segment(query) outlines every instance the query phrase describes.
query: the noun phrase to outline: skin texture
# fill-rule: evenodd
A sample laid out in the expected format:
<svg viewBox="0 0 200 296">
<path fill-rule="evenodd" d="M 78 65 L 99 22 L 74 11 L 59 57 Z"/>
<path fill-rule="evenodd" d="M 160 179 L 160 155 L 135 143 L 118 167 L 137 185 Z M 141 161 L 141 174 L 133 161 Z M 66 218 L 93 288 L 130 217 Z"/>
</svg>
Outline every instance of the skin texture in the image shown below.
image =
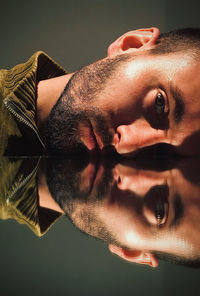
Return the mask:
<svg viewBox="0 0 200 296">
<path fill-rule="evenodd" d="M 178 151 L 184 154 L 197 154 L 199 150 L 199 143 L 200 109 L 198 97 L 198 88 L 200 69 L 200 64 L 196 64 L 187 56 L 183 58 L 181 54 L 157 57 L 155 64 L 155 57 L 140 57 L 126 68 L 122 76 L 124 80 L 124 88 L 118 81 L 114 87 L 120 99 L 124 93 L 123 100 L 123 106 L 119 103 L 115 110 L 114 123 L 118 120 L 122 123 L 118 125 L 114 137 L 114 144 L 118 153 L 123 154 L 128 154 L 142 148 L 159 143 L 165 143 L 170 144 L 178 148 Z M 180 89 L 184 98 L 185 113 L 179 123 L 174 120 L 173 116 L 175 104 L 170 86 Z M 165 112 L 158 117 L 155 108 L 155 101 L 158 93 L 162 93 L 166 101 Z M 124 92 L 127 88 L 131 92 Z"/>
<path fill-rule="evenodd" d="M 38 198 L 39 204 L 41 207 L 51 209 L 60 213 L 64 213 L 63 211 L 55 201 L 51 195 L 49 191 L 46 179 L 46 164 L 45 159 L 41 159 L 40 164 L 39 171 L 37 176 L 38 184 Z"/>
<path fill-rule="evenodd" d="M 95 135 L 95 140 L 92 138 L 90 129 L 85 123 L 85 119 L 80 121 L 78 126 L 77 137 L 92 153 L 96 145 L 102 154 L 106 145 L 113 146 L 116 151 L 124 156 L 132 156 L 143 148 L 160 143 L 164 143 L 172 145 L 180 154 L 189 155 L 193 155 L 198 154 L 200 146 L 200 134 L 199 136 L 200 118 L 199 88 L 200 82 L 200 63 L 193 61 L 187 52 L 181 52 L 164 55 L 153 55 L 149 53 L 149 50 L 154 47 L 159 36 L 159 30 L 156 28 L 145 29 L 137 30 L 126 33 L 109 46 L 107 59 L 115 57 L 118 55 L 128 54 L 133 55 L 134 59 L 130 61 L 115 74 L 109 81 L 104 88 L 90 104 L 84 104 L 80 101 L 75 101 L 76 111 L 80 109 L 81 116 L 86 114 L 92 125 L 92 128 Z M 38 123 L 44 138 L 44 129 L 47 118 L 60 93 L 73 74 L 39 82 L 38 87 Z M 177 113 L 175 105 L 174 93 L 182 97 L 184 107 L 181 113 L 175 118 L 174 114 Z M 158 112 L 156 105 L 156 98 L 161 95 L 164 100 L 164 108 L 162 113 Z M 101 121 L 106 129 L 102 132 L 95 119 L 95 113 L 96 109 L 101 115 Z M 105 134 L 108 134 L 109 143 L 104 143 Z"/>
<path fill-rule="evenodd" d="M 200 242 L 199 237 L 200 230 L 199 225 L 200 210 L 199 195 L 200 190 L 199 185 L 199 178 L 197 177 L 198 165 L 195 161 L 185 159 L 180 161 L 175 168 L 159 172 L 152 169 L 140 169 L 138 165 L 134 161 L 121 163 L 117 164 L 113 169 L 114 182 L 111 182 L 102 201 L 95 203 L 93 195 L 99 182 L 95 180 L 89 199 L 91 200 L 92 206 L 91 210 L 103 223 L 112 234 L 125 248 L 117 246 L 113 244 L 109 244 L 110 251 L 115 254 L 128 261 L 147 265 L 154 267 L 158 267 L 158 261 L 153 251 L 163 252 L 187 258 L 199 257 Z M 164 211 L 162 216 L 159 220 L 156 214 L 156 210 L 161 200 Z M 89 203 L 84 206 L 82 203 L 80 206 L 84 212 L 89 207 Z M 82 185 L 87 183 L 85 173 L 83 171 Z M 98 170 L 97 175 L 99 179 L 102 172 Z"/>
<path fill-rule="evenodd" d="M 61 76 L 55 78 L 39 81 L 37 88 L 37 122 L 40 133 L 45 143 L 45 131 L 47 119 L 52 109 L 59 97 L 64 88 L 64 87 L 68 82 L 72 75 L 73 74 L 69 74 Z"/>
<path fill-rule="evenodd" d="M 48 171 L 51 176 L 48 180 L 48 186 L 51 194 L 45 195 L 43 178 L 39 178 L 39 184 L 40 204 L 58 211 L 64 211 L 78 228 L 91 235 L 100 238 L 98 234 L 104 227 L 104 233 L 109 233 L 108 237 L 114 238 L 115 242 L 109 244 L 110 251 L 128 261 L 147 265 L 154 267 L 158 267 L 158 260 L 154 252 L 161 252 L 189 259 L 200 258 L 200 242 L 199 238 L 200 232 L 200 208 L 199 195 L 200 191 L 199 182 L 199 160 L 188 158 L 180 158 L 175 162 L 170 160 L 163 164 L 161 159 L 152 161 L 148 159 L 144 161 L 139 159 L 123 160 L 122 162 L 108 165 L 108 161 L 104 163 L 87 163 L 85 167 L 79 168 L 64 160 L 56 161 L 53 166 L 48 167 Z M 61 209 L 55 208 L 51 195 L 59 202 Z M 69 176 L 69 163 L 72 169 Z M 69 203 L 72 210 L 68 208 Z"/>
</svg>

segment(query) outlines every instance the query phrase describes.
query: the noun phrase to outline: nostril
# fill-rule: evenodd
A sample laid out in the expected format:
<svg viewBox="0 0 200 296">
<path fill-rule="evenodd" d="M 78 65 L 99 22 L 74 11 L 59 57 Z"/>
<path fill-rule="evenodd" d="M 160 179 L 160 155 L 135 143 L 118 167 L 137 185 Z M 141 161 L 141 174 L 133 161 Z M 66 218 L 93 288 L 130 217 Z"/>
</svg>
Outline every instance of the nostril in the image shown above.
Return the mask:
<svg viewBox="0 0 200 296">
<path fill-rule="evenodd" d="M 121 135 L 118 131 L 117 133 L 118 138 L 119 142 L 121 138 Z"/>
<path fill-rule="evenodd" d="M 119 175 L 117 182 L 118 185 L 122 184 L 121 183 L 121 179 Z"/>
</svg>

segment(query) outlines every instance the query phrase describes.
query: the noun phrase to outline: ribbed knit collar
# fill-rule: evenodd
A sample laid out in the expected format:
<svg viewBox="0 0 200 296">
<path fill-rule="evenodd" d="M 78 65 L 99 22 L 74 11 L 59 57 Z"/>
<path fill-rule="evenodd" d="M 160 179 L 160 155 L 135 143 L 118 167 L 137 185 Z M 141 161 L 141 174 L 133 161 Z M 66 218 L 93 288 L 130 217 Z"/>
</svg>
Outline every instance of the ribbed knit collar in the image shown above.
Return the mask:
<svg viewBox="0 0 200 296">
<path fill-rule="evenodd" d="M 20 64 L 9 70 L 6 78 L 5 85 L 9 90 L 8 96 L 12 96 L 14 94 L 13 98 L 17 104 L 19 104 L 24 111 L 29 115 L 32 120 L 35 120 L 36 110 L 36 95 L 37 83 L 41 80 L 47 79 L 63 75 L 67 73 L 63 68 L 51 59 L 48 55 L 41 51 L 37 51 L 25 64 Z"/>
<path fill-rule="evenodd" d="M 37 126 L 36 120 L 37 96 L 37 83 L 41 80 L 52 78 L 63 75 L 67 73 L 63 68 L 51 59 L 48 55 L 41 51 L 37 51 L 25 64 L 20 64 L 11 69 L 7 71 L 7 74 L 5 78 L 5 86 L 7 90 L 7 94 L 4 103 L 6 104 L 10 102 L 15 104 L 15 111 L 18 110 L 17 112 L 25 117 L 31 124 L 31 125 L 39 136 L 39 132 Z M 31 133 L 28 134 L 31 136 Z"/>
</svg>

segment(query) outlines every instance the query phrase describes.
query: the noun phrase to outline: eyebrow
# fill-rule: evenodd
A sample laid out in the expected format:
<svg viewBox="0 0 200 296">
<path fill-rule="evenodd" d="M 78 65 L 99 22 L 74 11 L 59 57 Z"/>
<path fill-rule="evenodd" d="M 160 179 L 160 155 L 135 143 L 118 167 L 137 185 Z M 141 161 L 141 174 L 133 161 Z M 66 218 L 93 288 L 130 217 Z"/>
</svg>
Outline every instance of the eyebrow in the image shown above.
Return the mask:
<svg viewBox="0 0 200 296">
<path fill-rule="evenodd" d="M 175 106 L 173 112 L 173 118 L 176 124 L 179 124 L 182 120 L 183 116 L 185 113 L 185 108 L 184 97 L 183 93 L 179 88 L 174 86 L 171 83 L 170 87 L 170 90 L 175 103 Z"/>
<path fill-rule="evenodd" d="M 182 219 L 184 215 L 184 207 L 181 197 L 178 193 L 176 193 L 173 198 L 174 215 L 174 217 L 170 225 L 170 228 L 174 228 L 178 226 L 181 222 Z"/>
</svg>

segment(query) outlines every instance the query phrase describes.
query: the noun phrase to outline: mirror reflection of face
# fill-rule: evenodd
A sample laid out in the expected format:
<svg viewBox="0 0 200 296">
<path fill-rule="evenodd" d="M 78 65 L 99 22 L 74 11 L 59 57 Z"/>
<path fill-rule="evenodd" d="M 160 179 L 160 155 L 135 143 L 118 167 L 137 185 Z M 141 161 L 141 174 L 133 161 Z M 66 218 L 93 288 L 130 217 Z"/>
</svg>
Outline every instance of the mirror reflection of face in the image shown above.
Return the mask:
<svg viewBox="0 0 200 296">
<path fill-rule="evenodd" d="M 119 242 L 128 249 L 152 252 L 164 252 L 181 256 L 187 256 L 191 257 L 199 249 L 200 245 L 199 235 L 200 229 L 199 225 L 200 209 L 199 193 L 200 193 L 199 183 L 196 177 L 196 171 L 192 172 L 192 163 L 180 164 L 179 167 L 163 171 L 157 171 L 146 169 L 140 169 L 133 164 L 128 164 L 119 163 L 112 169 L 114 181 L 109 186 L 107 192 L 101 202 L 95 205 L 92 195 L 93 189 L 95 192 L 95 182 L 94 187 L 91 191 L 91 200 L 93 200 L 94 208 L 95 213 Z M 184 177 L 185 172 L 191 171 L 190 180 Z M 103 175 L 103 167 L 97 172 L 99 180 L 102 173 Z"/>
</svg>

